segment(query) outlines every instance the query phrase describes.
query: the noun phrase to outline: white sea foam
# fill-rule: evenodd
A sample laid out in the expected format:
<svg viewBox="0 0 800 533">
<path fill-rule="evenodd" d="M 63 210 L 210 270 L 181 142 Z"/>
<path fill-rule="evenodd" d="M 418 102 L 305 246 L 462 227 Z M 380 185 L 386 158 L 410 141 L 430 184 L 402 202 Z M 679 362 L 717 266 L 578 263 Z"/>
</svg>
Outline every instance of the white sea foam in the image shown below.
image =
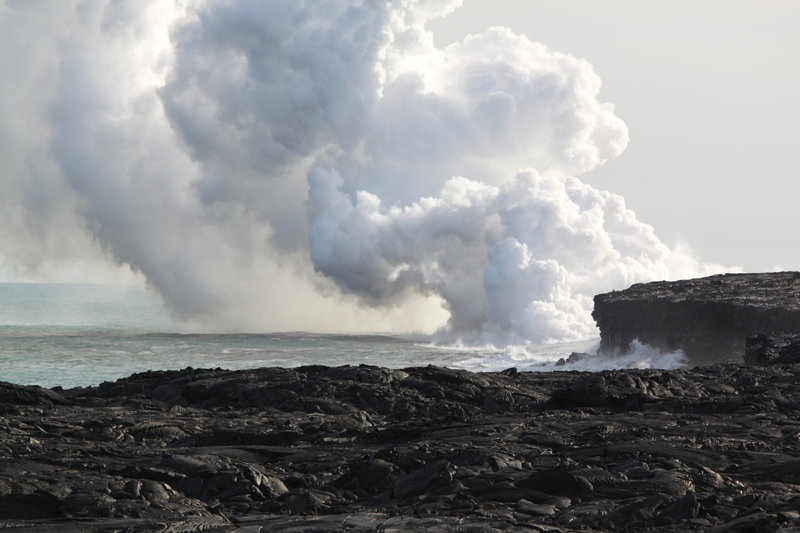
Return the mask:
<svg viewBox="0 0 800 533">
<path fill-rule="evenodd" d="M 627 352 L 621 355 L 598 354 L 599 338 L 578 341 L 535 345 L 511 345 L 500 349 L 489 346 L 475 348 L 472 356 L 454 362 L 453 366 L 475 371 L 498 371 L 513 367 L 521 371 L 553 371 L 562 370 L 595 371 L 634 368 L 642 369 L 647 368 L 673 369 L 685 366 L 688 361 L 683 351 L 663 351 L 635 340 Z M 464 346 L 454 345 L 439 348 L 456 350 L 464 354 L 470 353 Z M 568 357 L 574 353 L 579 355 L 572 360 Z"/>
</svg>

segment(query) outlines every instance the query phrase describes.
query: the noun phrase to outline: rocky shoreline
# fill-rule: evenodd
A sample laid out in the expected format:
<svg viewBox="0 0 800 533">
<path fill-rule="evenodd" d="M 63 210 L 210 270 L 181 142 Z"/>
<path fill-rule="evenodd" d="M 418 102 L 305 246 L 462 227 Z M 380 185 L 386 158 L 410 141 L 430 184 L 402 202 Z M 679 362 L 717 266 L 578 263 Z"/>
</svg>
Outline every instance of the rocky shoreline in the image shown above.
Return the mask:
<svg viewBox="0 0 800 533">
<path fill-rule="evenodd" d="M 189 369 L 139 374 L 97 387 L 63 390 L 0 384 L 0 527 L 3 531 L 116 532 L 418 531 L 443 532 L 542 531 L 796 531 L 800 524 L 800 364 L 745 366 L 730 364 L 691 369 L 532 373 L 524 372 L 477 373 L 433 367 L 393 370 L 369 366 L 278 368 L 238 371 Z"/>
<path fill-rule="evenodd" d="M 666 352 L 682 350 L 692 365 L 744 360 L 747 336 L 759 334 L 800 334 L 800 272 L 783 272 L 726 274 L 676 281 L 660 281 L 636 284 L 627 289 L 595 295 L 593 315 L 601 333 L 600 352 L 613 354 L 626 351 L 634 339 Z"/>
</svg>

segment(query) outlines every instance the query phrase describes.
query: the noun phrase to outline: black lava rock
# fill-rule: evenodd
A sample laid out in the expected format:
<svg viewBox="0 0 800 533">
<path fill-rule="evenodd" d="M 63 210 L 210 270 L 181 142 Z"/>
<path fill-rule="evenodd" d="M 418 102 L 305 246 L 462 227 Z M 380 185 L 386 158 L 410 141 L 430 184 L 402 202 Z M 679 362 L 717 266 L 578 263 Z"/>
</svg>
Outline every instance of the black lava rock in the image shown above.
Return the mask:
<svg viewBox="0 0 800 533">
<path fill-rule="evenodd" d="M 750 365 L 783 364 L 793 364 L 800 363 L 800 335 L 794 334 L 774 335 L 758 334 L 747 337 L 744 356 L 745 364 Z"/>
<path fill-rule="evenodd" d="M 800 333 L 800 272 L 776 272 L 748 274 L 726 274 L 680 281 L 664 281 L 636 284 L 625 290 L 612 292 L 595 296 L 593 314 L 601 333 L 600 353 L 625 353 L 635 339 L 664 351 L 684 350 L 691 364 L 708 364 L 724 361 L 741 362 L 744 357 L 746 336 L 761 333 Z"/>
<path fill-rule="evenodd" d="M 476 373 L 432 367 L 393 370 L 367 366 L 278 368 L 237 371 L 190 369 L 139 374 L 97 387 L 55 391 L 0 383 L 0 399 L 8 408 L 0 413 L 0 528 L 8 532 L 211 531 L 247 533 L 273 531 L 666 531 L 793 531 L 800 520 L 800 364 L 721 365 L 684 370 L 632 370 L 595 373 L 563 372 L 536 373 L 524 372 Z"/>
</svg>

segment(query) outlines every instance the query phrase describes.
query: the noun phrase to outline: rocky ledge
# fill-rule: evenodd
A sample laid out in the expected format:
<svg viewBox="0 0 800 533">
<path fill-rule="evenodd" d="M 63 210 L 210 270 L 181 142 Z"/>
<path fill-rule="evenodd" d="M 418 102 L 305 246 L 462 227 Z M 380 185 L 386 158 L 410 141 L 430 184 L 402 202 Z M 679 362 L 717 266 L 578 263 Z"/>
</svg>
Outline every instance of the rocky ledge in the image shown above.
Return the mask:
<svg viewBox="0 0 800 533">
<path fill-rule="evenodd" d="M 593 314 L 601 333 L 600 353 L 624 352 L 635 339 L 659 349 L 667 351 L 683 350 L 689 359 L 690 364 L 706 364 L 723 361 L 743 361 L 747 336 L 758 334 L 800 333 L 800 271 L 750 274 L 727 274 L 680 281 L 636 284 L 625 290 L 595 296 Z"/>
<path fill-rule="evenodd" d="M 736 532 L 796 531 L 800 522 L 800 364 L 764 366 L 717 365 L 689 370 L 525 373 L 513 371 L 480 374 L 434 367 L 393 370 L 368 366 L 271 368 L 246 371 L 192 370 L 142 373 L 94 388 L 63 390 L 0 384 L 0 530 L 28 532 L 319 532 L 426 531 L 430 532 L 699 531 Z"/>
<path fill-rule="evenodd" d="M 779 364 L 791 364 L 800 363 L 800 335 L 794 334 L 786 334 L 774 335 L 758 334 L 747 337 L 745 348 L 745 364 L 752 365 Z"/>
</svg>

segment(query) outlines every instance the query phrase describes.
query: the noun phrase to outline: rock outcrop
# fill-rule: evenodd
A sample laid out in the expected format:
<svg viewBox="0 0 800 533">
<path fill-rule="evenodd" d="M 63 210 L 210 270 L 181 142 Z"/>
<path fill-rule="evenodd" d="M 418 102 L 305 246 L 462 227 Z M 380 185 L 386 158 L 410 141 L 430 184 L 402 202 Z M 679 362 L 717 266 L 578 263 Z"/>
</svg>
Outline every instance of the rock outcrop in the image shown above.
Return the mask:
<svg viewBox="0 0 800 533">
<path fill-rule="evenodd" d="M 209 531 L 247 533 L 325 531 L 534 532 L 605 531 L 795 531 L 800 521 L 800 431 L 800 365 L 737 366 L 719 365 L 686 370 L 645 370 L 532 373 L 522 372 L 476 373 L 432 367 L 393 370 L 368 366 L 272 368 L 245 371 L 195 370 L 144 373 L 93 388 L 59 390 L 3 385 L 0 389 L 0 530 L 12 532 L 182 532 Z"/>
<path fill-rule="evenodd" d="M 634 339 L 665 351 L 684 350 L 691 364 L 705 364 L 728 360 L 742 362 L 747 336 L 762 333 L 800 333 L 800 271 L 752 274 L 726 274 L 682 281 L 635 284 L 628 289 L 595 296 L 594 316 L 601 333 L 600 353 L 625 352 Z"/>
<path fill-rule="evenodd" d="M 773 335 L 757 334 L 747 338 L 744 357 L 746 365 L 795 364 L 800 363 L 800 335 L 796 334 Z"/>
</svg>

